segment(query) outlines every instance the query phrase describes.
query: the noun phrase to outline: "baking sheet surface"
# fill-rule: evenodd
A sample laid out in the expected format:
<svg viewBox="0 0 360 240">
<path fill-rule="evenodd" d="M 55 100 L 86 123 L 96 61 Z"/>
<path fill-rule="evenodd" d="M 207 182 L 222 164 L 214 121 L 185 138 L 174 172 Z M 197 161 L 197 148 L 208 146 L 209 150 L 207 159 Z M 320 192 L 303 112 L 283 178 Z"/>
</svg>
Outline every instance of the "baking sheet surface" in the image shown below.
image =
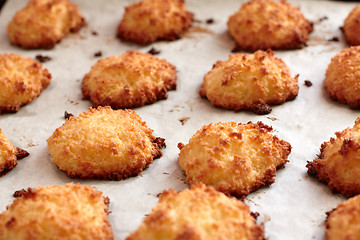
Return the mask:
<svg viewBox="0 0 360 240">
<path fill-rule="evenodd" d="M 178 142 L 187 143 L 189 138 L 203 125 L 211 123 L 233 121 L 242 123 L 261 121 L 273 127 L 276 135 L 280 138 L 290 142 L 293 148 L 285 168 L 277 172 L 275 183 L 250 194 L 245 201 L 252 210 L 259 213 L 258 223 L 264 223 L 266 236 L 271 240 L 284 239 L 324 239 L 324 235 L 326 212 L 331 210 L 344 199 L 341 195 L 332 194 L 328 187 L 307 175 L 305 164 L 316 158 L 321 144 L 333 137 L 335 132 L 353 125 L 360 112 L 329 100 L 323 85 L 325 71 L 332 57 L 347 45 L 339 27 L 356 3 L 329 1 L 290 1 L 293 5 L 298 6 L 307 18 L 314 22 L 314 31 L 310 36 L 307 47 L 299 50 L 277 51 L 276 56 L 282 58 L 294 75 L 299 74 L 299 94 L 295 100 L 274 107 L 270 114 L 261 116 L 248 112 L 235 112 L 213 107 L 206 99 L 200 98 L 198 92 L 204 76 L 217 60 L 226 60 L 234 47 L 234 42 L 226 32 L 226 24 L 228 17 L 236 11 L 244 1 L 222 0 L 187 0 L 187 8 L 194 13 L 197 20 L 192 28 L 180 40 L 172 42 L 158 42 L 145 47 L 118 40 L 115 36 L 116 28 L 122 16 L 125 6 L 133 2 L 128 0 L 119 1 L 113 0 L 99 1 L 74 0 L 85 17 L 88 25 L 79 32 L 64 39 L 53 50 L 24 50 L 10 44 L 6 32 L 7 25 L 14 13 L 27 3 L 22 0 L 8 0 L 0 14 L 0 53 L 16 53 L 33 58 L 39 54 L 51 57 L 51 61 L 43 63 L 53 76 L 51 84 L 41 95 L 30 104 L 21 108 L 18 113 L 0 115 L 0 127 L 14 145 L 30 152 L 30 156 L 20 161 L 19 165 L 0 179 L 0 212 L 4 210 L 13 200 L 12 194 L 17 190 L 24 188 L 73 182 L 94 186 L 110 198 L 110 219 L 116 239 L 123 239 L 131 232 L 135 230 L 158 200 L 157 194 L 168 188 L 179 190 L 187 188 L 184 175 L 177 162 L 178 150 L 177 146 Z M 134 109 L 154 131 L 154 135 L 165 138 L 167 147 L 163 152 L 163 157 L 157 160 L 138 176 L 122 181 L 105 181 L 91 180 L 81 181 L 69 178 L 52 163 L 47 148 L 46 140 L 56 128 L 64 124 L 64 110 L 77 115 L 87 110 L 92 104 L 81 97 L 81 80 L 99 58 L 93 56 L 97 52 L 102 51 L 102 57 L 122 54 L 127 50 L 149 51 L 153 47 L 161 51 L 157 57 L 164 58 L 176 66 L 178 73 L 178 86 L 176 91 L 170 91 L 167 99 L 139 108 Z M 304 80 L 309 80 L 314 84 L 310 87 L 305 87 Z M 214 24 L 207 24 L 206 19 L 214 19 Z M 328 41 L 336 37 L 340 41 Z"/>
</svg>

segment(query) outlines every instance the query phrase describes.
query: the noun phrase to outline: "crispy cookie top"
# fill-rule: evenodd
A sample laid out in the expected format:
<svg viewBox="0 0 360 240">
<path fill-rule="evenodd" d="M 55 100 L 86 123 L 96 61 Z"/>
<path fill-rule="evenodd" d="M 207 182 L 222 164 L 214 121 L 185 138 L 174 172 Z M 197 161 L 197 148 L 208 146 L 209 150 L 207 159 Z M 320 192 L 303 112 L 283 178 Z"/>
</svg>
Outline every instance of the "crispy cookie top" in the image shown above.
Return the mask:
<svg viewBox="0 0 360 240">
<path fill-rule="evenodd" d="M 15 14 L 13 18 L 8 25 L 8 35 L 10 40 L 13 44 L 18 45 L 23 48 L 27 48 L 31 49 L 36 48 L 42 48 L 49 49 L 54 47 L 57 42 L 58 42 L 70 32 L 77 32 L 81 27 L 85 25 L 85 21 L 77 6 L 67 0 L 30 0 L 26 6 Z"/>
<path fill-rule="evenodd" d="M 341 103 L 348 104 L 352 108 L 360 109 L 360 46 L 356 46 L 344 49 L 331 59 L 326 71 L 324 84 L 331 99 L 336 100 Z"/>
<path fill-rule="evenodd" d="M 132 51 L 128 51 L 119 56 L 109 57 L 98 61 L 84 77 L 82 83 L 82 92 L 84 97 L 91 100 L 94 106 L 110 106 L 115 109 L 122 108 L 130 108 L 137 107 L 152 103 L 158 100 L 167 98 L 167 91 L 175 89 L 177 77 L 175 67 L 164 59 L 160 59 L 151 55 L 151 54 Z"/>
<path fill-rule="evenodd" d="M 189 143 L 185 145 L 179 144 L 180 151 L 178 161 L 181 167 L 185 172 L 187 176 L 187 181 L 191 184 L 201 182 L 222 192 L 240 197 L 245 196 L 251 192 L 256 190 L 262 186 L 272 184 L 274 180 L 276 169 L 284 166 L 291 151 L 291 147 L 289 143 L 280 139 L 276 136 L 271 134 L 272 128 L 266 125 L 261 122 L 244 124 L 238 124 L 234 122 L 228 122 L 226 123 L 221 123 L 205 125 L 190 138 Z"/>
<path fill-rule="evenodd" d="M 113 235 L 110 224 L 107 218 L 109 199 L 102 196 L 101 192 L 91 187 L 77 184 L 67 184 L 64 186 L 59 186 L 55 185 L 51 186 L 31 188 L 17 192 L 15 196 L 19 196 L 6 210 L 0 214 L 0 239 L 61 239 L 68 240 L 72 239 L 109 240 L 113 239 Z"/>
<path fill-rule="evenodd" d="M 51 76 L 47 69 L 43 68 L 42 64 L 32 59 L 23 57 L 17 54 L 0 54 L 0 113 L 4 111 L 13 112 L 17 112 L 21 106 L 31 102 L 34 99 L 50 84 Z"/>
<path fill-rule="evenodd" d="M 17 165 L 16 153 L 16 149 L 11 143 L 4 133 L 3 134 L 0 128 L 0 174 L 13 168 Z"/>
<path fill-rule="evenodd" d="M 360 14 L 360 6 L 355 6 L 352 11 L 351 11 L 347 17 L 344 22 L 343 30 L 346 37 L 348 43 L 353 46 L 354 45 L 360 45 L 360 20 L 359 22 Z"/>
<path fill-rule="evenodd" d="M 234 198 L 228 197 L 223 194 L 201 184 L 197 184 L 188 189 L 178 193 L 171 189 L 163 192 L 160 196 L 158 204 L 144 220 L 144 221 L 136 231 L 126 238 L 126 240 L 140 240 L 165 239 L 169 240 L 188 239 L 195 240 L 236 239 L 261 240 L 265 239 L 263 227 L 256 224 L 255 220 L 251 215 L 248 207 L 241 201 Z"/>
<path fill-rule="evenodd" d="M 260 49 L 264 50 L 269 49 L 287 49 L 300 48 L 304 46 L 307 40 L 309 34 L 313 29 L 313 24 L 305 18 L 299 9 L 294 7 L 285 0 L 280 1 L 264 0 L 250 0 L 242 5 L 238 11 L 230 17 L 227 23 L 229 33 L 235 40 L 239 48 L 246 50 L 253 51 Z"/>
<path fill-rule="evenodd" d="M 117 34 L 121 39 L 132 41 L 139 44 L 146 45 L 158 40 L 174 40 L 180 37 L 181 33 L 183 32 L 191 26 L 193 18 L 193 14 L 187 10 L 184 0 L 144 0 L 130 5 L 126 8 L 122 19 L 118 27 Z"/>
<path fill-rule="evenodd" d="M 316 177 L 321 181 L 327 183 L 333 192 L 339 192 L 348 197 L 354 196 L 360 193 L 360 118 L 356 118 L 355 125 L 351 128 L 347 128 L 340 132 L 336 132 L 336 138 L 331 138 L 329 142 L 324 142 L 321 146 L 319 158 L 314 160 L 313 162 L 308 162 L 307 166 L 309 175 Z"/>
<path fill-rule="evenodd" d="M 292 78 L 289 69 L 281 59 L 274 56 L 274 52 L 270 50 L 266 51 L 259 50 L 252 54 L 240 54 L 230 55 L 228 60 L 224 61 L 218 61 L 208 73 L 204 76 L 204 80 L 200 90 L 200 95 L 208 99 L 212 105 L 228 109 L 232 109 L 236 111 L 243 110 L 250 110 L 259 114 L 267 114 L 272 110 L 267 104 L 279 104 L 295 98 L 298 93 L 298 88 L 297 76 Z"/>
<path fill-rule="evenodd" d="M 98 107 L 97 109 L 89 108 L 89 111 L 79 115 L 78 117 L 71 117 L 60 127 L 55 130 L 51 137 L 47 140 L 49 151 L 52 156 L 52 161 L 70 177 L 85 178 L 93 178 L 114 180 L 118 180 L 137 175 L 153 161 L 153 159 L 162 156 L 160 149 L 164 145 L 162 140 L 153 136 L 151 129 L 147 127 L 145 122 L 132 110 L 113 110 L 109 107 Z"/>
<path fill-rule="evenodd" d="M 360 196 L 356 196 L 351 198 L 346 201 L 339 204 L 335 210 L 331 211 L 327 219 L 326 224 L 326 240 L 343 240 L 356 239 L 360 239 Z"/>
</svg>

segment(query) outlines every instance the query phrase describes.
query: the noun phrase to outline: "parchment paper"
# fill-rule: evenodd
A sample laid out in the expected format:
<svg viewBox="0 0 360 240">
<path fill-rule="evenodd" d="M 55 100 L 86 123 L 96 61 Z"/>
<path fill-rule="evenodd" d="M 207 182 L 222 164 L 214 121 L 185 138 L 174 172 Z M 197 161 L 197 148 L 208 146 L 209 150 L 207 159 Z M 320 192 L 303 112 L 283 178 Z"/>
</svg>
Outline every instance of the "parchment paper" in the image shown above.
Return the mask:
<svg viewBox="0 0 360 240">
<path fill-rule="evenodd" d="M 21 108 L 18 113 L 0 115 L 0 127 L 15 146 L 23 148 L 32 154 L 19 162 L 18 166 L 4 176 L 0 178 L 0 212 L 4 210 L 13 200 L 12 194 L 17 190 L 24 188 L 73 182 L 94 186 L 110 198 L 110 219 L 116 239 L 123 239 L 131 232 L 135 230 L 158 200 L 156 195 L 165 189 L 173 188 L 179 191 L 188 187 L 184 181 L 185 177 L 177 162 L 178 151 L 177 144 L 181 142 L 186 144 L 191 136 L 205 124 L 230 121 L 245 123 L 249 121 L 261 121 L 272 126 L 276 135 L 280 138 L 290 142 L 293 148 L 285 168 L 277 172 L 275 183 L 250 194 L 245 201 L 253 211 L 260 213 L 258 223 L 264 223 L 266 235 L 270 240 L 284 239 L 324 239 L 326 213 L 346 198 L 332 193 L 328 187 L 307 175 L 306 163 L 316 158 L 321 144 L 333 137 L 335 132 L 353 125 L 360 112 L 329 99 L 323 85 L 325 71 L 332 57 L 347 46 L 339 28 L 355 3 L 328 1 L 290 1 L 293 5 L 298 6 L 307 18 L 314 22 L 314 31 L 310 36 L 307 47 L 301 50 L 277 51 L 276 56 L 282 58 L 291 70 L 292 75 L 299 74 L 299 94 L 295 100 L 278 106 L 274 106 L 271 114 L 261 116 L 248 112 L 235 112 L 213 107 L 206 99 L 201 99 L 198 93 L 203 77 L 217 60 L 226 60 L 236 44 L 227 33 L 226 24 L 228 17 L 236 11 L 244 1 L 222 0 L 187 0 L 188 9 L 194 13 L 197 20 L 192 28 L 179 40 L 172 42 L 158 42 L 145 47 L 118 40 L 115 36 L 116 28 L 122 16 L 125 7 L 133 1 L 126 0 L 122 1 L 111 0 L 101 1 L 74 0 L 85 17 L 88 25 L 76 34 L 72 34 L 66 38 L 52 50 L 24 50 L 9 43 L 6 31 L 7 24 L 15 13 L 27 3 L 23 0 L 8 0 L 0 15 L 0 53 L 16 53 L 33 58 L 39 54 L 52 57 L 52 60 L 43 64 L 53 76 L 50 86 L 36 99 L 30 104 Z M 176 91 L 170 91 L 168 99 L 134 109 L 154 131 L 154 135 L 165 138 L 167 147 L 163 152 L 163 157 L 154 161 L 141 175 L 122 181 L 105 181 L 93 180 L 81 181 L 69 178 L 52 163 L 47 148 L 46 140 L 56 128 L 64 124 L 64 110 L 77 115 L 87 110 L 91 103 L 81 98 L 81 81 L 84 75 L 100 57 L 94 57 L 94 53 L 101 51 L 104 57 L 121 54 L 127 50 L 149 51 L 153 47 L 161 51 L 158 57 L 166 59 L 177 67 L 178 73 L 178 86 Z M 304 80 L 309 80 L 314 84 L 310 87 L 304 86 Z M 214 24 L 207 24 L 206 20 L 212 18 Z M 327 41 L 337 36 L 340 41 Z"/>
</svg>

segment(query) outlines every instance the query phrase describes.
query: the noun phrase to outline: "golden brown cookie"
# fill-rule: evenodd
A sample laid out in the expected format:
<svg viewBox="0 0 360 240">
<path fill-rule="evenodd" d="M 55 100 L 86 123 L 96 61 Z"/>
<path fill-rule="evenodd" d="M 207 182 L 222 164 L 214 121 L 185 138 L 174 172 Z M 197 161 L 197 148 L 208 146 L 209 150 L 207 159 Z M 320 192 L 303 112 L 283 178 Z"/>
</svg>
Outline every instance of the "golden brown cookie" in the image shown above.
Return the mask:
<svg viewBox="0 0 360 240">
<path fill-rule="evenodd" d="M 176 89 L 176 68 L 164 59 L 160 59 L 155 57 L 150 54 L 132 51 L 128 51 L 119 56 L 109 57 L 98 61 L 84 77 L 82 83 L 82 92 L 85 99 L 90 99 L 94 106 L 111 106 L 113 109 L 138 107 L 147 104 L 154 103 L 155 101 L 167 98 L 167 91 Z"/>
<path fill-rule="evenodd" d="M 142 0 L 142 1 L 134 3 L 125 8 L 125 12 L 117 30 L 117 36 L 122 39 L 134 42 L 142 45 L 146 45 L 154 42 L 157 40 L 175 40 L 180 37 L 180 35 L 192 25 L 193 14 L 187 10 L 184 0 Z"/>
<path fill-rule="evenodd" d="M 163 191 L 156 206 L 149 215 L 145 217 L 144 221 L 137 230 L 128 236 L 125 240 L 178 240 L 182 239 L 193 240 L 216 240 L 220 239 L 235 240 L 243 239 L 252 240 L 264 240 L 264 230 L 261 225 L 257 225 L 247 206 L 241 201 L 231 197 L 228 197 L 210 187 L 206 187 L 201 184 L 196 184 L 190 188 L 178 193 L 171 189 Z"/>
<path fill-rule="evenodd" d="M 17 161 L 16 154 L 17 152 L 15 147 L 14 147 L 6 136 L 6 135 L 2 133 L 1 128 L 0 130 L 0 177 L 3 172 L 4 172 L 8 171 L 12 169 L 17 165 Z"/>
<path fill-rule="evenodd" d="M 360 108 L 360 46 L 353 47 L 347 48 L 339 52 L 336 56 L 332 58 L 330 63 L 326 71 L 325 80 L 324 84 L 330 98 L 334 100 L 344 104 L 348 104 L 352 108 Z"/>
<path fill-rule="evenodd" d="M 13 18 L 8 25 L 8 36 L 11 42 L 12 43 L 26 49 L 41 48 L 49 49 L 54 47 L 63 38 L 71 32 L 76 32 L 85 25 L 84 19 L 76 5 L 66 0 L 30 0 L 26 6 L 15 14 Z"/>
<path fill-rule="evenodd" d="M 294 99 L 298 93 L 298 75 L 292 78 L 289 69 L 281 59 L 274 56 L 274 52 L 270 50 L 266 51 L 259 50 L 252 54 L 240 54 L 230 55 L 228 60 L 224 61 L 218 61 L 208 73 L 204 77 L 203 83 L 200 90 L 200 95 L 207 98 L 212 105 L 228 109 L 232 109 L 236 111 L 245 110 L 250 110 L 258 114 L 266 114 L 272 112 L 269 105 L 282 103 L 288 100 Z"/>
<path fill-rule="evenodd" d="M 288 162 L 287 158 L 291 151 L 291 146 L 288 142 L 281 140 L 276 136 L 271 134 L 272 127 L 266 125 L 261 122 L 244 124 L 238 124 L 234 122 L 228 122 L 226 123 L 221 123 L 205 125 L 191 137 L 188 144 L 184 145 L 180 143 L 178 146 L 180 150 L 178 161 L 181 167 L 186 172 L 187 180 L 191 185 L 197 183 L 201 182 L 218 190 L 226 194 L 230 194 L 239 197 L 245 196 L 264 185 L 268 185 L 273 184 L 276 170 L 284 166 Z"/>
<path fill-rule="evenodd" d="M 71 117 L 60 127 L 55 130 L 51 137 L 47 140 L 49 152 L 51 153 L 53 163 L 57 165 L 59 169 L 65 171 L 68 176 L 74 178 L 92 178 L 101 179 L 118 180 L 137 175 L 152 162 L 154 158 L 162 156 L 160 148 L 164 146 L 164 139 L 153 137 L 152 132 L 135 112 L 131 110 L 113 110 L 109 107 L 98 107 L 97 109 L 89 108 L 89 111 L 79 115 L 78 117 Z"/>
<path fill-rule="evenodd" d="M 335 132 L 336 138 L 331 138 L 329 142 L 324 142 L 321 146 L 319 158 L 307 163 L 308 174 L 317 178 L 322 182 L 327 183 L 333 192 L 339 192 L 348 197 L 354 196 L 360 193 L 360 118 L 357 118 L 353 127 L 354 128 L 347 128 L 340 132 Z"/>
<path fill-rule="evenodd" d="M 313 23 L 307 20 L 298 8 L 296 8 L 285 0 L 280 1 L 264 0 L 250 0 L 242 5 L 238 11 L 230 17 L 227 23 L 229 33 L 235 40 L 238 47 L 245 50 L 252 51 L 260 49 L 264 50 L 269 49 L 290 49 L 301 48 L 305 45 L 309 35 L 313 30 Z"/>
<path fill-rule="evenodd" d="M 32 59 L 23 57 L 16 54 L 0 54 L 0 113 L 4 111 L 7 112 L 17 112 L 20 107 L 31 102 L 49 85 L 51 79 L 51 75 L 45 67 L 44 69 L 42 64 Z"/>
<path fill-rule="evenodd" d="M 113 235 L 109 221 L 107 217 L 109 200 L 107 197 L 103 197 L 101 192 L 91 187 L 77 184 L 67 184 L 64 186 L 57 186 L 57 185 L 41 187 L 31 188 L 16 193 L 19 197 L 15 199 L 11 205 L 5 211 L 0 214 L 0 239 L 15 239 L 19 240 L 36 239 L 55 239 L 70 240 L 74 239 L 99 240 L 113 240 Z"/>
<path fill-rule="evenodd" d="M 330 212 L 326 222 L 326 240 L 343 240 L 360 239 L 360 195 L 348 199 L 347 201 L 346 201 L 339 204 L 336 209 Z"/>
<path fill-rule="evenodd" d="M 351 11 L 347 17 L 344 22 L 343 31 L 345 35 L 347 41 L 349 45 L 360 45 L 360 6 L 355 6 L 352 11 Z"/>
</svg>

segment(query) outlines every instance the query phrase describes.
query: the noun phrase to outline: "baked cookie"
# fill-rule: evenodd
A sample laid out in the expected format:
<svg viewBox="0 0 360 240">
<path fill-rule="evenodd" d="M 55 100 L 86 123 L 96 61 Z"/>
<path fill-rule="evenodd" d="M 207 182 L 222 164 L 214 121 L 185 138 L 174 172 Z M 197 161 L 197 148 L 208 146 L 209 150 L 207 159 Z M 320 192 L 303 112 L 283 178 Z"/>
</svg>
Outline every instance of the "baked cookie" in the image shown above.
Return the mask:
<svg viewBox="0 0 360 240">
<path fill-rule="evenodd" d="M 352 108 L 360 108 L 360 46 L 353 47 L 347 48 L 339 52 L 336 56 L 332 58 L 330 63 L 327 68 L 325 78 L 324 84 L 330 98 L 334 100 L 344 104 L 348 104 Z"/>
<path fill-rule="evenodd" d="M 346 201 L 339 204 L 336 209 L 330 212 L 326 221 L 326 240 L 341 240 L 360 239 L 360 195 L 351 198 Z"/>
<path fill-rule="evenodd" d="M 160 148 L 165 146 L 164 139 L 153 137 L 152 132 L 135 112 L 131 110 L 113 110 L 109 107 L 98 107 L 97 109 L 89 108 L 89 111 L 79 115 L 78 117 L 71 117 L 60 127 L 55 130 L 51 137 L 47 140 L 49 152 L 51 153 L 53 163 L 57 165 L 59 169 L 65 171 L 68 176 L 74 178 L 101 179 L 118 180 L 137 175 L 153 161 L 153 159 L 162 156 Z"/>
<path fill-rule="evenodd" d="M 193 14 L 187 10 L 184 0 L 142 0 L 142 1 L 134 3 L 125 8 L 125 12 L 121 21 L 118 26 L 117 32 L 117 36 L 122 39 L 134 42 L 142 45 L 146 45 L 154 42 L 157 40 L 168 40 L 170 41 L 178 39 L 182 33 L 190 27 L 192 26 Z"/>
<path fill-rule="evenodd" d="M 360 118 L 357 118 L 353 127 L 354 128 L 347 128 L 340 132 L 335 132 L 336 138 L 331 138 L 329 142 L 324 142 L 321 146 L 319 158 L 307 163 L 306 167 L 308 168 L 308 174 L 317 178 L 322 182 L 327 183 L 333 192 L 339 192 L 348 197 L 354 196 L 360 193 Z"/>
<path fill-rule="evenodd" d="M 14 147 L 6 136 L 6 135 L 2 133 L 1 128 L 0 130 L 0 177 L 3 172 L 4 172 L 8 171 L 12 169 L 17 165 L 17 161 L 16 154 L 17 152 L 15 147 Z"/>
<path fill-rule="evenodd" d="M 347 41 L 349 45 L 360 45 L 360 6 L 355 6 L 352 11 L 351 11 L 347 17 L 344 22 L 343 31 L 345 35 Z"/>
<path fill-rule="evenodd" d="M 235 240 L 243 239 L 252 240 L 264 240 L 264 230 L 261 225 L 257 225 L 247 206 L 241 201 L 231 197 L 228 197 L 212 188 L 199 184 L 178 193 L 171 189 L 163 191 L 159 199 L 157 206 L 153 208 L 151 213 L 145 217 L 144 221 L 137 230 L 128 236 L 125 240 L 176 240 L 180 239 L 197 240 L 216 240 L 220 239 Z"/>
<path fill-rule="evenodd" d="M 77 6 L 67 0 L 30 0 L 24 8 L 16 13 L 8 25 L 8 36 L 12 44 L 28 49 L 41 48 L 49 49 L 54 47 L 63 38 L 71 32 L 76 32 L 85 25 L 85 21 Z"/>
<path fill-rule="evenodd" d="M 228 122 L 226 123 L 221 123 L 205 125 L 191 137 L 188 144 L 184 145 L 180 142 L 178 146 L 180 150 L 178 161 L 181 167 L 185 172 L 187 176 L 187 180 L 191 185 L 201 182 L 218 190 L 228 195 L 233 195 L 237 197 L 244 197 L 264 185 L 268 185 L 273 184 L 276 170 L 282 167 L 288 162 L 287 158 L 291 151 L 291 146 L 288 142 L 281 140 L 276 136 L 271 134 L 272 127 L 266 125 L 261 122 L 244 124 L 238 124 L 234 122 Z"/>
<path fill-rule="evenodd" d="M 313 23 L 307 20 L 298 8 L 296 8 L 285 0 L 280 1 L 278 2 L 270 0 L 250 0 L 242 5 L 238 12 L 229 17 L 227 24 L 229 34 L 235 39 L 238 48 L 250 51 L 254 51 L 260 49 L 264 50 L 269 49 L 292 49 L 301 48 L 305 45 L 309 35 L 313 30 Z"/>
<path fill-rule="evenodd" d="M 292 100 L 297 96 L 299 87 L 298 84 L 298 75 L 292 78 L 289 69 L 282 60 L 274 56 L 274 52 L 270 50 L 266 51 L 259 50 L 252 54 L 240 54 L 230 55 L 228 60 L 224 61 L 218 61 L 208 73 L 204 77 L 203 83 L 200 90 L 200 95 L 207 98 L 210 102 L 214 106 L 237 111 L 244 110 L 250 110 L 258 114 L 266 114 L 271 112 L 270 104 L 279 104 L 288 100 Z"/>
<path fill-rule="evenodd" d="M 176 89 L 176 68 L 166 60 L 157 58 L 147 53 L 143 53 L 132 51 L 128 51 L 119 56 L 109 57 L 98 61 L 84 77 L 82 83 L 82 92 L 85 99 L 90 99 L 94 106 L 111 106 L 113 109 L 138 107 L 147 104 L 153 103 L 158 100 L 167 98 L 167 91 Z"/>
<path fill-rule="evenodd" d="M 0 54 L 0 112 L 17 112 L 20 107 L 31 102 L 50 84 L 51 76 L 47 69 L 43 68 L 42 64 L 32 59 L 23 57 L 16 54 Z"/>
<path fill-rule="evenodd" d="M 16 193 L 19 197 L 15 199 L 11 205 L 5 211 L 0 214 L 0 239 L 15 239 L 19 240 L 32 239 L 57 239 L 68 240 L 72 239 L 103 240 L 113 240 L 113 235 L 109 221 L 107 217 L 109 200 L 107 197 L 103 197 L 101 192 L 91 187 L 77 184 L 67 184 L 64 186 L 57 186 L 57 185 L 33 188 L 29 188 L 27 191 L 23 190 Z"/>
</svg>

